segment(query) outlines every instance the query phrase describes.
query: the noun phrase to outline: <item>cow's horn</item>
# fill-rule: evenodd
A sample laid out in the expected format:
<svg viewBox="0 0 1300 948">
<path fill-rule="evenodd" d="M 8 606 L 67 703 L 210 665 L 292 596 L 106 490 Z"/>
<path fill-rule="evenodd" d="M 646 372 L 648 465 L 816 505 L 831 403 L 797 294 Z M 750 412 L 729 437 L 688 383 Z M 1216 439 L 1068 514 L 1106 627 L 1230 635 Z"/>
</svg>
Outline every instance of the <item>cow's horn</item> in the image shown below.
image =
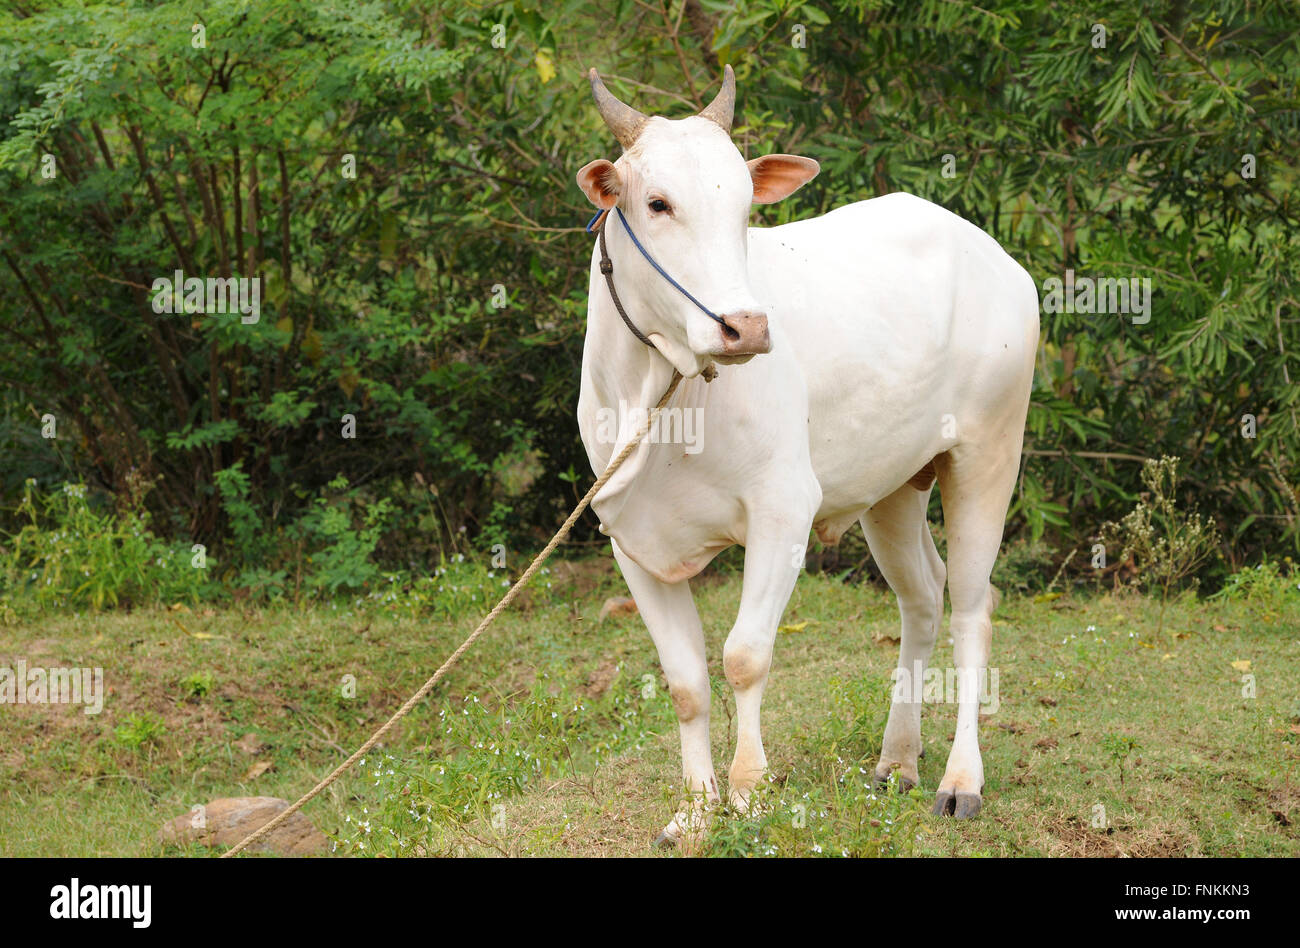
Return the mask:
<svg viewBox="0 0 1300 948">
<path fill-rule="evenodd" d="M 712 121 L 721 127 L 725 131 L 730 133 L 733 119 L 736 93 L 734 71 L 729 63 L 724 67 L 724 77 L 722 87 L 715 98 L 699 115 Z"/>
<path fill-rule="evenodd" d="M 617 99 L 606 87 L 594 67 L 588 72 L 593 96 L 603 120 L 623 147 L 627 149 L 633 145 L 647 120 L 647 116 Z"/>
</svg>

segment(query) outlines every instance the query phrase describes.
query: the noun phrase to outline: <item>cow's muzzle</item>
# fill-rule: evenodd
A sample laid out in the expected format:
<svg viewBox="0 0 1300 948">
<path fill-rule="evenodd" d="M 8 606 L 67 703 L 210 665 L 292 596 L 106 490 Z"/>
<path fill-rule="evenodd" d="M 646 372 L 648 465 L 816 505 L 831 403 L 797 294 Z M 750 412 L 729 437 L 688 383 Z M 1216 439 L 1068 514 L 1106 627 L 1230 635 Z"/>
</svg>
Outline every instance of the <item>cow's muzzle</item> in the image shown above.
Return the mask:
<svg viewBox="0 0 1300 948">
<path fill-rule="evenodd" d="M 752 311 L 741 311 L 722 316 L 723 325 L 719 327 L 722 338 L 722 349 L 720 354 L 728 356 L 749 356 L 766 353 L 772 349 L 768 326 L 768 319 L 765 314 Z"/>
</svg>

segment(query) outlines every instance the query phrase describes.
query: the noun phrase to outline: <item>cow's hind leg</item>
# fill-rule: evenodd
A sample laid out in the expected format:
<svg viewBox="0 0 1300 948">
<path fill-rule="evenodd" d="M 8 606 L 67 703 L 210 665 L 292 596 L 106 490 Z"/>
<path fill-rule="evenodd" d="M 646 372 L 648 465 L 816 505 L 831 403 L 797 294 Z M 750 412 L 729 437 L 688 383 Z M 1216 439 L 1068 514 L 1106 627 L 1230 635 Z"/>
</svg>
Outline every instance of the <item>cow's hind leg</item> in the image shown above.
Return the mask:
<svg viewBox="0 0 1300 948">
<path fill-rule="evenodd" d="M 922 751 L 921 724 L 922 673 L 935 643 L 942 617 L 945 568 L 931 537 L 926 516 L 931 487 L 920 490 L 906 484 L 868 510 L 860 520 L 875 562 L 896 596 L 901 618 L 901 641 L 894 693 L 875 777 L 877 781 L 885 781 L 893 770 L 904 789 L 919 784 L 918 759 Z"/>
<path fill-rule="evenodd" d="M 1018 471 L 1020 440 L 1007 438 L 1011 445 L 960 444 L 935 460 L 941 494 L 948 548 L 948 587 L 951 604 L 950 628 L 957 676 L 958 717 L 953 746 L 936 795 L 934 813 L 965 818 L 974 817 L 981 808 L 984 777 L 978 742 L 979 694 L 986 681 L 991 642 L 991 611 L 993 603 L 989 578 L 1000 547 L 1006 514 Z"/>
<path fill-rule="evenodd" d="M 681 743 L 684 786 L 692 798 L 691 807 L 676 815 L 655 840 L 657 845 L 670 845 L 702 836 L 705 806 L 720 799 L 711 754 L 709 723 L 710 685 L 702 627 L 688 581 L 666 584 L 653 577 L 624 554 L 615 541 L 613 545 L 615 557 L 656 647 L 678 718 Z"/>
</svg>

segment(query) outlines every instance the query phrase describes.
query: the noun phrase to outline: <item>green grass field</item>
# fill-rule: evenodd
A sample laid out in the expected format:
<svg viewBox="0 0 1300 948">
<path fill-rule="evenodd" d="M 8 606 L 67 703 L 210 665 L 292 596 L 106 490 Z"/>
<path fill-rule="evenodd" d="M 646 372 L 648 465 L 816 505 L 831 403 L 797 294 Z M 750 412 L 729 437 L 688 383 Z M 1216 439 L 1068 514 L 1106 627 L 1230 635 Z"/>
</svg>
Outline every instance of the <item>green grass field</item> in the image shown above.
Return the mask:
<svg viewBox="0 0 1300 948">
<path fill-rule="evenodd" d="M 1300 855 L 1300 593 L 1263 600 L 1172 601 L 1157 635 L 1158 603 L 1136 596 L 1006 598 L 994 616 L 993 665 L 999 670 L 999 706 L 980 726 L 987 781 L 983 813 L 963 824 L 928 815 L 929 799 L 942 773 L 955 720 L 955 705 L 937 704 L 925 710 L 921 789 L 907 796 L 865 784 L 879 748 L 896 654 L 897 614 L 889 592 L 809 574 L 800 581 L 786 613 L 765 702 L 764 735 L 772 772 L 758 816 L 716 811 L 702 852 L 715 855 Z M 352 606 L 213 611 L 200 607 L 11 620 L 0 628 L 0 665 L 103 666 L 108 693 L 103 713 L 87 716 L 79 706 L 0 705 L 0 853 L 7 856 L 146 856 L 178 853 L 154 841 L 161 823 L 217 796 L 267 795 L 295 799 L 355 747 L 434 669 L 481 617 L 476 607 L 454 622 L 394 615 L 389 605 L 364 601 Z M 405 855 L 649 855 L 651 839 L 681 803 L 677 728 L 651 643 L 638 616 L 596 621 L 605 596 L 626 594 L 609 560 L 556 565 L 553 584 L 504 617 L 377 754 L 307 807 L 307 815 L 347 853 Z M 721 672 L 721 648 L 740 594 L 738 576 L 716 575 L 696 584 L 715 683 L 713 718 L 715 764 L 724 779 L 733 747 L 732 697 Z M 250 732 L 269 746 L 256 756 L 234 747 Z M 933 662 L 952 663 L 945 631 Z M 355 698 L 342 694 L 346 675 L 356 678 Z"/>
</svg>

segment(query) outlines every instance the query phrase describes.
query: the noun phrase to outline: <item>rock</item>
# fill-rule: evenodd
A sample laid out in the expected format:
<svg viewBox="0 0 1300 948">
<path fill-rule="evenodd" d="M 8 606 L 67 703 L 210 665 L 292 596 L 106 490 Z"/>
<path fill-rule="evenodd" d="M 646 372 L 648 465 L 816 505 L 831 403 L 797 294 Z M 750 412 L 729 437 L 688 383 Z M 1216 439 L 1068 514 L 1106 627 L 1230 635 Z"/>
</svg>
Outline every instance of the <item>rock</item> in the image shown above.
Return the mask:
<svg viewBox="0 0 1300 948">
<path fill-rule="evenodd" d="M 235 747 L 247 754 L 255 756 L 261 753 L 269 746 L 255 734 L 250 732 L 242 737 L 235 743 Z"/>
<path fill-rule="evenodd" d="M 241 798 L 221 798 L 209 802 L 201 813 L 185 813 L 167 822 L 156 835 L 160 843 L 174 845 L 193 843 L 208 846 L 233 846 L 288 807 L 289 803 L 282 799 L 270 797 L 245 797 Z M 328 841 L 302 812 L 297 812 L 270 833 L 249 847 L 249 851 L 272 852 L 279 855 L 298 856 L 320 854 L 328 851 Z M 194 825 L 201 820 L 203 825 Z"/>
<path fill-rule="evenodd" d="M 600 611 L 598 621 L 602 621 L 608 617 L 612 616 L 637 615 L 639 611 L 634 600 L 630 598 L 621 597 L 606 599 Z"/>
</svg>

